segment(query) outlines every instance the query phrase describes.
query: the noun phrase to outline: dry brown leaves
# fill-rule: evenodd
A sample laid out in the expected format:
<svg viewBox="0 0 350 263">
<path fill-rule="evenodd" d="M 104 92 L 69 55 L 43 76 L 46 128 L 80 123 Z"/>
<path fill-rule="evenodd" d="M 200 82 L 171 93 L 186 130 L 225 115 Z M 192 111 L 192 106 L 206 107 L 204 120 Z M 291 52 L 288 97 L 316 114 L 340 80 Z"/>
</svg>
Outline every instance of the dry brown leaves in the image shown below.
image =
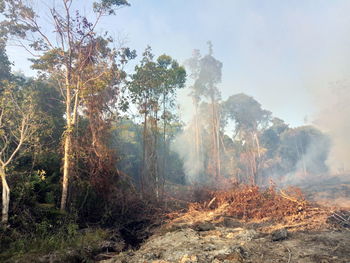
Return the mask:
<svg viewBox="0 0 350 263">
<path fill-rule="evenodd" d="M 230 190 L 218 191 L 213 191 L 208 195 L 209 190 L 204 190 L 208 197 L 205 201 L 189 203 L 187 211 L 175 212 L 168 215 L 168 218 L 174 222 L 189 224 L 200 221 L 213 221 L 217 218 L 224 216 L 232 217 L 242 221 L 251 222 L 273 221 L 278 224 L 290 226 L 290 228 L 304 229 L 309 228 L 321 228 L 325 226 L 327 218 L 331 212 L 328 209 L 320 207 L 306 201 L 300 189 L 291 187 L 281 190 L 277 190 L 273 186 L 267 189 L 262 189 L 257 186 L 243 186 L 238 186 Z"/>
<path fill-rule="evenodd" d="M 303 197 L 300 190 L 296 188 L 289 188 L 283 191 L 277 192 L 275 188 L 272 187 L 266 190 L 262 190 L 257 186 L 243 186 L 230 191 L 218 192 L 215 194 L 218 206 L 227 203 L 228 205 L 226 213 L 229 216 L 244 220 L 269 218 L 274 219 L 280 219 L 287 216 L 298 214 L 307 208 L 308 204 Z"/>
</svg>

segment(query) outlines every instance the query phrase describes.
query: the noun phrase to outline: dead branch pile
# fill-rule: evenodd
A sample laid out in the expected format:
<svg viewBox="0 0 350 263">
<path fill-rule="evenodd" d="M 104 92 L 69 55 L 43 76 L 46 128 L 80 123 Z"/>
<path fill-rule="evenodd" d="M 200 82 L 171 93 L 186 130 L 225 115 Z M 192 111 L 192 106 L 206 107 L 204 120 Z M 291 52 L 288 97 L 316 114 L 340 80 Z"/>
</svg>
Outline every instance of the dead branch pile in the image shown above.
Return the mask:
<svg viewBox="0 0 350 263">
<path fill-rule="evenodd" d="M 273 187 L 264 190 L 256 186 L 239 186 L 230 190 L 218 191 L 211 191 L 210 195 L 208 190 L 204 191 L 207 198 L 198 202 L 193 202 L 188 204 L 188 214 L 206 211 L 220 211 L 221 215 L 229 216 L 244 220 L 258 219 L 263 219 L 267 218 L 272 219 L 280 219 L 288 216 L 297 215 L 303 212 L 310 205 L 305 200 L 301 192 L 298 188 L 290 188 L 278 191 Z M 174 218 L 180 215 L 169 214 L 169 218 Z"/>
<path fill-rule="evenodd" d="M 243 186 L 236 189 L 228 191 L 218 192 L 214 194 L 216 200 L 212 202 L 211 207 L 215 202 L 217 207 L 227 203 L 226 214 L 243 220 L 268 218 L 275 219 L 280 219 L 284 217 L 299 214 L 307 208 L 308 204 L 305 200 L 300 190 L 296 188 L 290 188 L 278 191 L 274 187 L 264 190 L 261 189 L 257 186 Z"/>
<path fill-rule="evenodd" d="M 167 228 L 171 228 L 184 227 L 190 225 L 195 225 L 201 222 L 210 222 L 214 224 L 221 224 L 227 218 L 231 218 L 243 223 L 261 224 L 261 230 L 270 232 L 277 228 L 286 227 L 289 231 L 304 230 L 310 230 L 330 228 L 338 228 L 339 224 L 332 224 L 327 220 L 331 214 L 331 209 L 326 207 L 322 207 L 314 203 L 306 201 L 300 189 L 292 187 L 280 190 L 278 190 L 273 186 L 268 189 L 262 189 L 256 186 L 248 186 L 236 186 L 230 190 L 214 191 L 205 190 L 206 195 L 210 193 L 205 201 L 195 202 L 189 202 L 186 210 L 174 211 L 166 215 L 168 219 Z"/>
</svg>

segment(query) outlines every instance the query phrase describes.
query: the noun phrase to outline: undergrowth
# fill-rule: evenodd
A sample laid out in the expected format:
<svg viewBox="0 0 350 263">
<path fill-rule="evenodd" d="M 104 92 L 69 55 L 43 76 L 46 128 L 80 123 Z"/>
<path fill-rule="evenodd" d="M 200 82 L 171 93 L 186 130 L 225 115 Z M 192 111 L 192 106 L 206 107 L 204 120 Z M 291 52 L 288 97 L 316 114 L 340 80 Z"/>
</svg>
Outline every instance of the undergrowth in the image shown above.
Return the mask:
<svg viewBox="0 0 350 263">
<path fill-rule="evenodd" d="M 48 257 L 46 261 L 51 262 L 50 257 L 60 262 L 90 262 L 92 256 L 97 249 L 100 241 L 105 239 L 107 235 L 107 231 L 100 229 L 90 229 L 83 231 L 79 231 L 77 225 L 73 223 L 67 224 L 52 232 L 47 231 L 47 226 L 45 223 L 38 226 L 38 232 L 34 235 L 21 234 L 12 229 L 3 229 L 0 233 L 1 247 L 0 258 L 0 262 L 38 262 L 38 257 Z"/>
</svg>

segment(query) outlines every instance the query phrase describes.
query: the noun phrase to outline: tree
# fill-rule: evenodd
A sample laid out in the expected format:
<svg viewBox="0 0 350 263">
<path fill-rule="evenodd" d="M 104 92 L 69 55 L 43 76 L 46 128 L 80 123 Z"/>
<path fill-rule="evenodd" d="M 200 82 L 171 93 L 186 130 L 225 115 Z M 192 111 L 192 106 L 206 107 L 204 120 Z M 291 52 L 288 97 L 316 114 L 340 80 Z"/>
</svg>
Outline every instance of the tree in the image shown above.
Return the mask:
<svg viewBox="0 0 350 263">
<path fill-rule="evenodd" d="M 11 73 L 11 64 L 8 58 L 6 53 L 5 44 L 0 41 L 0 82 L 4 80 L 6 80 L 10 79 Z"/>
<path fill-rule="evenodd" d="M 12 164 L 14 160 L 26 147 L 30 147 L 30 142 L 34 134 L 40 127 L 40 121 L 41 117 L 35 108 L 32 95 L 23 87 L 17 85 L 17 83 L 7 83 L 2 89 L 0 101 L 0 174 L 2 182 L 2 223 L 6 224 L 8 222 L 8 218 L 10 198 L 10 189 L 6 177 L 8 176 L 7 171 L 8 167 Z"/>
<path fill-rule="evenodd" d="M 268 125 L 271 114 L 268 110 L 263 110 L 259 102 L 257 102 L 254 98 L 241 93 L 229 97 L 223 104 L 225 114 L 227 118 L 233 120 L 235 124 L 235 131 L 234 139 L 241 141 L 242 145 L 244 146 L 244 150 L 241 155 L 242 162 L 245 163 L 245 167 L 249 172 L 252 183 L 256 183 L 260 164 L 264 150 L 261 146 L 259 138 L 262 130 Z"/>
<path fill-rule="evenodd" d="M 309 174 L 320 174 L 328 171 L 326 163 L 330 147 L 330 139 L 315 127 L 311 126 L 302 126 L 297 128 L 287 130 L 281 134 L 281 141 L 278 153 L 281 159 L 281 174 L 286 174 L 294 171 L 299 172 L 305 177 Z"/>
<path fill-rule="evenodd" d="M 213 52 L 212 43 L 208 41 L 209 50 L 208 54 L 201 58 L 199 51 L 195 51 L 192 58 L 186 62 L 193 73 L 190 75 L 195 79 L 192 88 L 191 96 L 192 96 L 196 111 L 195 118 L 195 134 L 196 154 L 200 154 L 200 135 L 199 128 L 198 109 L 199 103 L 202 98 L 207 98 L 210 102 L 211 112 L 210 117 L 211 115 L 211 141 L 210 139 L 211 147 L 211 153 L 209 167 L 210 173 L 217 179 L 220 175 L 220 124 L 219 107 L 220 93 L 216 85 L 221 82 L 222 63 L 213 57 Z"/>
<path fill-rule="evenodd" d="M 274 158 L 278 152 L 279 147 L 281 142 L 281 136 L 285 131 L 289 129 L 288 125 L 282 120 L 278 118 L 273 118 L 271 121 L 271 126 L 270 126 L 261 133 L 260 137 L 261 145 L 263 145 L 263 147 L 267 149 L 266 156 L 268 158 Z"/>
<path fill-rule="evenodd" d="M 166 127 L 169 116 L 168 111 L 173 106 L 175 97 L 176 90 L 184 86 L 186 74 L 185 70 L 174 60 L 170 56 L 162 55 L 155 61 L 152 52 L 151 47 L 148 46 L 143 54 L 143 57 L 140 64 L 135 67 L 135 72 L 132 76 L 132 80 L 129 89 L 133 102 L 137 104 L 139 111 L 143 116 L 143 144 L 142 171 L 141 184 L 144 192 L 146 188 L 155 194 L 158 201 L 159 197 L 161 184 L 159 175 L 158 144 L 159 130 L 158 123 L 161 116 L 163 120 L 163 142 L 165 148 L 166 131 Z M 163 114 L 160 116 L 161 107 L 163 107 Z M 163 173 L 165 168 L 164 158 L 163 160 Z"/>
<path fill-rule="evenodd" d="M 155 138 L 152 134 L 155 128 L 149 127 L 149 121 L 152 121 L 152 114 L 157 115 L 158 111 L 158 107 L 157 103 L 161 95 L 160 86 L 160 81 L 156 64 L 153 60 L 154 56 L 150 46 L 145 49 L 140 65 L 135 66 L 135 72 L 132 76 L 132 80 L 129 89 L 133 103 L 134 103 L 138 106 L 139 112 L 143 117 L 143 143 L 142 160 L 141 183 L 142 193 L 145 193 L 146 188 L 153 188 L 158 177 L 158 173 L 157 166 L 154 166 L 157 161 L 156 158 L 154 140 Z M 153 126 L 156 124 L 154 121 Z M 154 181 L 152 184 L 151 179 Z"/>
<path fill-rule="evenodd" d="M 199 88 L 195 85 L 196 81 L 199 77 L 200 69 L 200 63 L 201 55 L 199 50 L 195 49 L 192 54 L 192 57 L 185 62 L 186 67 L 190 70 L 190 77 L 195 81 L 190 87 L 191 91 L 189 95 L 192 97 L 192 101 L 195 109 L 194 118 L 194 122 L 192 130 L 194 131 L 194 136 L 190 136 L 194 138 L 194 154 L 193 158 L 195 163 L 198 164 L 198 168 L 199 172 L 203 170 L 202 164 L 203 154 L 202 147 L 203 149 L 201 134 L 200 130 L 199 111 L 199 106 L 201 99 L 202 94 Z"/>
<path fill-rule="evenodd" d="M 6 0 L 2 10 L 6 20 L 1 23 L 3 31 L 15 38 L 17 42 L 32 54 L 38 58 L 33 60 L 34 64 L 34 68 L 45 72 L 55 79 L 64 99 L 66 124 L 64 136 L 63 178 L 61 204 L 61 210 L 65 210 L 67 201 L 69 180 L 72 168 L 73 159 L 72 144 L 73 136 L 77 121 L 78 108 L 82 90 L 89 82 L 104 78 L 104 74 L 97 70 L 97 74 L 89 74 L 87 79 L 86 75 L 82 74 L 91 57 L 89 54 L 94 48 L 93 44 L 97 38 L 96 29 L 102 17 L 108 15 L 114 15 L 116 10 L 121 7 L 130 5 L 126 0 L 103 0 L 93 3 L 93 10 L 96 16 L 92 23 L 85 17 L 80 14 L 79 10 L 72 10 L 73 0 L 62 0 L 60 6 L 56 6 L 49 9 L 51 23 L 45 22 L 45 28 L 39 18 L 31 7 L 26 5 L 20 0 Z M 49 32 L 53 32 L 53 34 L 44 32 L 44 28 Z"/>
<path fill-rule="evenodd" d="M 163 108 L 163 112 L 161 117 L 163 122 L 163 140 L 162 163 L 162 172 L 163 184 L 165 179 L 166 169 L 167 163 L 166 165 L 167 158 L 169 154 L 169 139 L 167 139 L 167 127 L 171 122 L 171 121 L 176 119 L 176 115 L 171 113 L 175 106 L 176 91 L 184 87 L 186 79 L 186 72 L 184 68 L 179 65 L 177 61 L 166 55 L 161 55 L 157 60 L 158 67 L 160 68 L 161 88 L 162 97 L 160 102 Z M 172 134 L 171 135 L 170 131 L 168 135 L 170 139 Z M 171 126 L 170 129 L 171 132 Z"/>
<path fill-rule="evenodd" d="M 113 122 L 117 121 L 119 106 L 122 107 L 121 86 L 124 82 L 126 77 L 126 73 L 122 68 L 128 61 L 136 56 L 135 51 L 130 51 L 127 47 L 119 50 L 109 47 L 110 42 L 102 38 L 98 38 L 88 44 L 94 48 L 89 53 L 89 58 L 85 65 L 84 69 L 81 73 L 81 78 L 89 81 L 84 84 L 80 97 L 81 111 L 87 121 L 87 125 L 85 131 L 81 131 L 82 135 L 75 145 L 77 156 L 76 159 L 79 159 L 78 155 L 84 155 L 82 162 L 87 169 L 92 185 L 106 198 L 110 192 L 112 176 L 117 175 L 116 162 L 116 152 L 109 147 L 110 135 L 110 131 Z M 95 79 L 94 76 L 100 76 Z"/>
</svg>

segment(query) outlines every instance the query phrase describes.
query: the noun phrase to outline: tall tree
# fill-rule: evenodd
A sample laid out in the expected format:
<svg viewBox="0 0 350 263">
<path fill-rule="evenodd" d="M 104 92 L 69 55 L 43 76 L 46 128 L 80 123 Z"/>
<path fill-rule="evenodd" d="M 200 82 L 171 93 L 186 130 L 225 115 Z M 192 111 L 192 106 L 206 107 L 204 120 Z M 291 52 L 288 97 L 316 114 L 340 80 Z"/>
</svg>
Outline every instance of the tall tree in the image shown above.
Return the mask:
<svg viewBox="0 0 350 263">
<path fill-rule="evenodd" d="M 85 164 L 94 187 L 101 191 L 107 198 L 111 184 L 111 176 L 117 173 L 116 164 L 116 153 L 109 148 L 110 135 L 109 131 L 113 121 L 115 124 L 119 113 L 119 107 L 124 107 L 121 95 L 121 87 L 124 83 L 126 77 L 126 73 L 122 68 L 128 61 L 136 56 L 136 52 L 125 48 L 117 50 L 113 48 L 109 47 L 110 41 L 102 38 L 97 38 L 89 44 L 93 49 L 88 52 L 89 59 L 86 59 L 86 64 L 81 74 L 81 79 L 86 79 L 91 81 L 85 83 L 81 93 L 81 110 L 88 122 L 87 127 L 89 128 L 83 132 L 82 140 L 78 140 L 76 152 L 84 154 Z M 98 78 L 92 78 L 95 76 L 101 76 Z"/>
<path fill-rule="evenodd" d="M 269 111 L 262 109 L 261 105 L 254 98 L 241 93 L 229 97 L 223 104 L 226 117 L 234 121 L 235 125 L 235 132 L 234 139 L 240 141 L 244 149 L 241 155 L 242 159 L 246 167 L 249 172 L 252 184 L 255 184 L 258 176 L 258 172 L 264 151 L 260 144 L 259 138 L 261 133 L 268 124 L 270 119 L 271 114 Z"/>
<path fill-rule="evenodd" d="M 201 95 L 202 97 L 201 91 L 195 83 L 199 76 L 200 72 L 200 63 L 201 55 L 199 50 L 195 49 L 192 54 L 192 57 L 185 62 L 186 67 L 190 70 L 190 76 L 193 80 L 193 84 L 189 86 L 191 90 L 190 95 L 192 97 L 192 101 L 195 109 L 194 118 L 194 123 L 193 127 L 194 133 L 194 161 L 201 166 L 202 162 L 203 147 L 202 143 L 202 139 L 200 130 L 199 111 L 199 106 L 201 99 Z M 198 167 L 199 173 L 204 167 Z"/>
<path fill-rule="evenodd" d="M 132 80 L 129 89 L 133 103 L 137 105 L 140 113 L 143 117 L 143 143 L 142 160 L 141 183 L 142 193 L 149 191 L 155 186 L 155 182 L 158 175 L 157 167 L 151 166 L 155 164 L 154 145 L 154 138 L 151 132 L 152 127 L 149 127 L 149 122 L 152 118 L 152 113 L 157 112 L 158 106 L 154 104 L 159 98 L 161 94 L 159 87 L 159 77 L 156 63 L 154 61 L 154 56 L 151 48 L 149 45 L 144 51 L 140 65 L 135 66 L 135 72 L 132 76 Z M 154 181 L 152 184 L 151 179 Z"/>
<path fill-rule="evenodd" d="M 6 224 L 8 222 L 8 218 L 10 199 L 10 189 L 6 178 L 8 175 L 7 171 L 9 166 L 11 166 L 14 160 L 25 148 L 30 147 L 30 142 L 34 134 L 40 127 L 40 121 L 41 117 L 35 108 L 33 101 L 33 94 L 28 91 L 27 87 L 18 85 L 20 83 L 12 82 L 4 84 L 2 87 L 0 102 L 0 174 L 2 182 L 2 223 Z"/>
<path fill-rule="evenodd" d="M 220 123 L 219 108 L 220 92 L 217 86 L 221 81 L 222 69 L 222 63 L 213 57 L 213 47 L 211 42 L 208 42 L 209 50 L 208 54 L 203 57 L 199 60 L 199 66 L 198 77 L 195 82 L 193 87 L 194 91 L 194 98 L 202 96 L 209 100 L 211 109 L 211 152 L 212 150 L 210 165 L 209 169 L 215 178 L 217 178 L 221 175 L 220 168 Z"/>
<path fill-rule="evenodd" d="M 163 112 L 161 116 L 163 123 L 163 139 L 162 162 L 162 172 L 161 174 L 164 184 L 167 163 L 166 165 L 167 158 L 169 154 L 169 147 L 167 137 L 167 126 L 170 124 L 171 120 L 175 118 L 174 114 L 172 112 L 175 106 L 176 93 L 178 89 L 180 89 L 184 87 L 186 79 L 186 72 L 184 68 L 179 65 L 177 61 L 166 55 L 162 55 L 157 59 L 157 63 L 160 70 L 161 86 L 161 103 Z M 171 134 L 168 135 L 171 136 Z"/>
<path fill-rule="evenodd" d="M 144 190 L 150 190 L 155 193 L 157 199 L 159 199 L 161 183 L 159 171 L 158 148 L 158 139 L 160 132 L 158 124 L 159 118 L 163 118 L 163 142 L 165 148 L 165 136 L 167 121 L 168 110 L 173 107 L 176 90 L 184 86 L 186 74 L 185 70 L 174 60 L 170 56 L 162 55 L 155 61 L 150 47 L 147 47 L 144 53 L 140 65 L 135 66 L 135 74 L 133 74 L 131 83 L 129 88 L 133 102 L 137 104 L 139 111 L 143 116 L 143 159 L 141 183 L 142 187 L 149 188 Z M 163 170 L 165 164 L 163 158 Z"/>
<path fill-rule="evenodd" d="M 99 72 L 92 74 L 85 78 L 82 74 L 90 58 L 89 53 L 94 49 L 91 45 L 96 37 L 96 29 L 103 16 L 110 15 L 114 15 L 118 8 L 130 5 L 126 0 L 102 0 L 93 3 L 92 9 L 96 15 L 92 22 L 80 14 L 79 10 L 73 10 L 74 0 L 62 0 L 59 7 L 56 2 L 54 7 L 48 9 L 48 14 L 50 15 L 51 23 L 41 20 L 32 8 L 26 5 L 20 0 L 6 0 L 4 8 L 2 10 L 6 20 L 2 22 L 2 28 L 9 34 L 17 40 L 19 44 L 38 58 L 34 60 L 35 68 L 47 73 L 53 78 L 55 78 L 64 98 L 66 126 L 64 135 L 63 177 L 61 203 L 61 210 L 65 210 L 67 201 L 69 180 L 72 168 L 72 143 L 74 131 L 77 121 L 77 113 L 82 90 L 87 83 L 103 78 L 105 76 Z"/>
</svg>

